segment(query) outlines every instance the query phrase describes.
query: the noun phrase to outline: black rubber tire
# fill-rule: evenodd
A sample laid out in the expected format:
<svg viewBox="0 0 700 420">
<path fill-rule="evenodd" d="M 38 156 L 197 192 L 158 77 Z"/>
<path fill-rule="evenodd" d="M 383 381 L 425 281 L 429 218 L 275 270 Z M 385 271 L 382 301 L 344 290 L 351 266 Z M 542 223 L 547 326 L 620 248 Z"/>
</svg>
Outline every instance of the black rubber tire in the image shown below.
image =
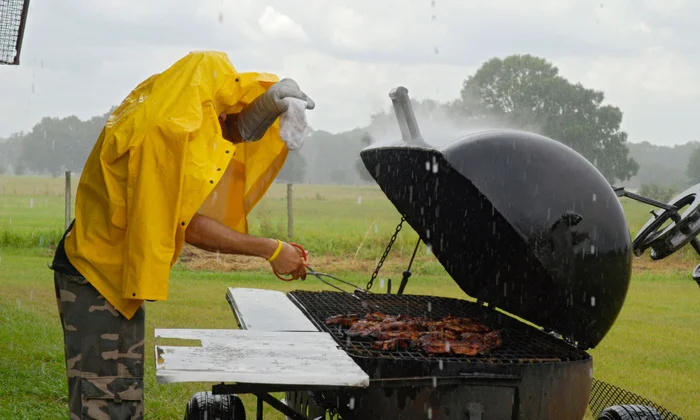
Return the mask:
<svg viewBox="0 0 700 420">
<path fill-rule="evenodd" d="M 234 395 L 225 395 L 213 394 L 210 392 L 198 392 L 192 396 L 187 405 L 185 416 L 185 420 L 245 420 L 246 416 L 245 409 L 242 402 L 238 396 Z"/>
<path fill-rule="evenodd" d="M 609 407 L 602 411 L 597 420 L 664 420 L 655 409 L 651 407 L 640 405 L 618 405 Z"/>
</svg>

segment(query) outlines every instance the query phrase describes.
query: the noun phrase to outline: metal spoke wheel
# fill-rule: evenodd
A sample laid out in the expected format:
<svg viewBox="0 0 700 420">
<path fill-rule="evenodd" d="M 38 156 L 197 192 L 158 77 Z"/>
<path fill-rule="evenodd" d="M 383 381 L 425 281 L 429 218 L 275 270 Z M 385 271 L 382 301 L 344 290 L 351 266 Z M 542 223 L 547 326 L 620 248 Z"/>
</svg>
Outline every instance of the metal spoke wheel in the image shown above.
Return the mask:
<svg viewBox="0 0 700 420">
<path fill-rule="evenodd" d="M 668 204 L 674 209 L 663 209 L 659 214 L 652 212 L 653 216 L 640 230 L 633 242 L 633 251 L 636 256 L 641 256 L 647 248 L 651 248 L 651 259 L 656 260 L 666 258 L 690 242 L 700 255 L 700 241 L 696 238 L 700 231 L 700 183 L 688 189 L 675 197 Z M 673 222 L 667 226 L 662 228 L 669 220 Z M 682 214 L 678 212 L 685 208 Z"/>
<path fill-rule="evenodd" d="M 661 416 L 654 408 L 641 405 L 618 405 L 616 406 L 608 407 L 602 412 L 598 418 L 598 420 L 662 420 Z"/>
</svg>

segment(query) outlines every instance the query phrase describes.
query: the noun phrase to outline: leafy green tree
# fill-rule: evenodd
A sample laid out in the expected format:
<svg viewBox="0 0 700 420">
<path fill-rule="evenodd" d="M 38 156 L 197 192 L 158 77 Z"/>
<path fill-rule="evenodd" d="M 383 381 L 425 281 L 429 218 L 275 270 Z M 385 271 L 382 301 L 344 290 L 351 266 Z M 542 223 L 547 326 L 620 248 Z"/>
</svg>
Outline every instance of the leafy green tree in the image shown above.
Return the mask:
<svg viewBox="0 0 700 420">
<path fill-rule="evenodd" d="M 591 161 L 610 182 L 617 180 L 627 180 L 637 173 L 640 165 L 628 156 L 629 151 L 626 145 L 627 134 L 619 129 L 623 114 L 619 108 L 602 104 L 604 97 L 603 92 L 585 88 L 581 83 L 573 84 L 560 76 L 557 68 L 544 59 L 528 55 L 513 55 L 504 59 L 494 58 L 484 63 L 476 73 L 465 80 L 461 93 L 461 100 L 452 105 L 464 118 L 495 122 L 500 126 L 534 131 L 563 143 L 575 150 Z"/>
<path fill-rule="evenodd" d="M 700 147 L 696 147 L 690 155 L 686 170 L 686 174 L 693 185 L 700 183 Z"/>
<path fill-rule="evenodd" d="M 13 173 L 18 176 L 23 175 L 26 173 L 26 165 L 23 161 L 19 161 L 14 164 L 13 165 Z"/>
<path fill-rule="evenodd" d="M 298 149 L 290 152 L 284 165 L 278 175 L 277 179 L 293 183 L 303 183 L 306 172 L 306 161 Z"/>
<path fill-rule="evenodd" d="M 667 187 L 655 184 L 642 184 L 638 192 L 641 195 L 647 197 L 666 203 L 670 201 L 674 197 L 678 194 L 677 188 L 673 187 Z"/>
</svg>

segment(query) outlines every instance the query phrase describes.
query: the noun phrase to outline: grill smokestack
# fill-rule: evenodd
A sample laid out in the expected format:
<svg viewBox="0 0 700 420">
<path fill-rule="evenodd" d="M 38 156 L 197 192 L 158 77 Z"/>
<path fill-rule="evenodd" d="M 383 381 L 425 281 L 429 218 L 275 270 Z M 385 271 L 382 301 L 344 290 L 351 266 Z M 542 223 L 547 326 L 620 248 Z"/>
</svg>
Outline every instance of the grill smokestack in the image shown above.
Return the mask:
<svg viewBox="0 0 700 420">
<path fill-rule="evenodd" d="M 401 132 L 403 140 L 407 143 L 426 147 L 429 145 L 424 141 L 417 122 L 408 93 L 408 89 L 402 86 L 390 90 L 389 96 L 392 101 L 395 113 Z"/>
</svg>

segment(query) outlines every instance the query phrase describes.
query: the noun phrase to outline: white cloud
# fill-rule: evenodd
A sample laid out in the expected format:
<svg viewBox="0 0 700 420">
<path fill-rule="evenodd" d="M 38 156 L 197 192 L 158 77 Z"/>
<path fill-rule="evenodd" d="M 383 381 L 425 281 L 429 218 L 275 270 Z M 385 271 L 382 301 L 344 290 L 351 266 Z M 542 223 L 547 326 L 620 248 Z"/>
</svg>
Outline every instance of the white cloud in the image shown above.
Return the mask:
<svg viewBox="0 0 700 420">
<path fill-rule="evenodd" d="M 273 40 L 292 41 L 307 42 L 308 38 L 302 26 L 285 15 L 276 11 L 273 7 L 267 6 L 264 11 L 258 22 L 263 32 Z"/>
<path fill-rule="evenodd" d="M 463 80 L 489 58 L 517 53 L 531 53 L 545 58 L 559 67 L 564 77 L 604 91 L 608 102 L 620 107 L 624 113 L 623 126 L 629 132 L 631 141 L 678 143 L 700 139 L 700 128 L 694 124 L 695 109 L 700 98 L 699 47 L 694 41 L 700 34 L 696 16 L 700 15 L 700 3 L 680 0 L 567 1 L 555 0 L 488 0 L 474 1 L 452 0 L 419 1 L 327 0 L 154 0 L 147 2 L 131 0 L 32 2 L 20 68 L 0 67 L 0 136 L 29 129 L 44 116 L 77 115 L 83 119 L 107 111 L 147 76 L 162 70 L 193 49 L 216 49 L 226 52 L 239 71 L 272 71 L 283 77 L 294 77 L 318 104 L 308 117 L 314 127 L 338 132 L 368 123 L 370 114 L 390 106 L 388 91 L 399 84 L 407 87 L 412 97 L 451 100 L 458 96 Z"/>
</svg>

